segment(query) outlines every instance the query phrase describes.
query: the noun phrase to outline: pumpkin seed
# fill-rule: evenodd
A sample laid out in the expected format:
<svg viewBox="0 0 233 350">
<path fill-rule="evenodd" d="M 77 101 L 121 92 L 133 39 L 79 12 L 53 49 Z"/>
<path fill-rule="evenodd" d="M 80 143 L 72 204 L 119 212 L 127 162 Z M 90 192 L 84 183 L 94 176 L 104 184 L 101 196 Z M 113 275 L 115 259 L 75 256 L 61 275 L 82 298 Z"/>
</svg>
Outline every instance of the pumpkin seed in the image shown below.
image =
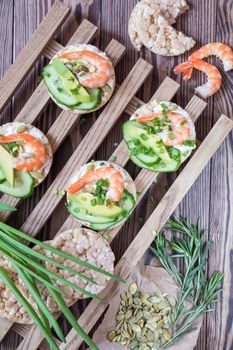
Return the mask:
<svg viewBox="0 0 233 350">
<path fill-rule="evenodd" d="M 132 310 L 128 310 L 125 314 L 125 319 L 127 320 L 131 317 L 133 313 Z"/>
<path fill-rule="evenodd" d="M 176 305 L 176 301 L 174 297 L 170 296 L 168 296 L 166 297 L 168 301 L 171 306 L 175 306 Z"/>
<path fill-rule="evenodd" d="M 153 297 L 148 298 L 148 301 L 153 304 L 155 303 L 159 303 L 161 300 L 161 299 L 155 296 L 151 296 Z"/>
<path fill-rule="evenodd" d="M 127 297 L 126 293 L 122 292 L 120 296 L 120 297 L 123 301 L 127 301 Z"/>
<path fill-rule="evenodd" d="M 27 126 L 25 125 L 21 125 L 16 129 L 17 133 L 22 133 L 26 131 L 27 131 Z"/>
<path fill-rule="evenodd" d="M 116 320 L 119 321 L 123 320 L 125 317 L 123 313 L 120 314 L 119 313 L 116 317 Z"/>
<path fill-rule="evenodd" d="M 109 341 L 113 341 L 113 340 L 116 336 L 116 331 L 113 330 L 109 332 L 108 331 L 107 338 Z"/>
<path fill-rule="evenodd" d="M 129 287 L 129 293 L 132 295 L 134 295 L 137 291 L 138 288 L 136 283 L 132 283 Z"/>
<path fill-rule="evenodd" d="M 166 329 L 163 333 L 164 338 L 168 341 L 171 339 L 171 335 L 169 331 L 167 330 Z"/>
<path fill-rule="evenodd" d="M 136 324 L 132 324 L 131 329 L 132 327 L 132 330 L 136 333 L 141 333 L 141 328 Z"/>
</svg>

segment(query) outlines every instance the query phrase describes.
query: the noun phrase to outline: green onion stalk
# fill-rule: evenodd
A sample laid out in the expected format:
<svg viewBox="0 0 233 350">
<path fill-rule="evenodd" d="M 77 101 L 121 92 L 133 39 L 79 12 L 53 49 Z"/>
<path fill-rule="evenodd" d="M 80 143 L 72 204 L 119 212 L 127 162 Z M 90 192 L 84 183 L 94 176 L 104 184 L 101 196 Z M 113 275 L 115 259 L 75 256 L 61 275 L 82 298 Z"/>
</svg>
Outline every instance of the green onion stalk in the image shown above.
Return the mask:
<svg viewBox="0 0 233 350">
<path fill-rule="evenodd" d="M 68 321 L 78 334 L 89 347 L 94 350 L 98 350 L 98 348 L 87 334 L 77 322 L 74 316 L 64 301 L 62 297 L 68 295 L 63 290 L 54 285 L 52 281 L 59 281 L 79 292 L 87 296 L 102 302 L 104 300 L 97 295 L 91 293 L 53 272 L 45 268 L 44 263 L 48 263 L 75 275 L 91 284 L 97 284 L 96 281 L 77 271 L 54 260 L 24 244 L 24 241 L 34 244 L 50 252 L 91 270 L 96 271 L 106 276 L 119 282 L 124 283 L 125 281 L 119 277 L 111 273 L 64 252 L 34 238 L 4 223 L 0 222 L 0 254 L 6 258 L 22 280 L 28 291 L 32 296 L 38 310 L 34 309 L 19 290 L 12 279 L 4 268 L 0 266 L 0 279 L 12 293 L 20 304 L 24 307 L 28 314 L 37 326 L 42 334 L 45 338 L 50 346 L 51 350 L 58 350 L 58 347 L 52 335 L 51 326 L 58 337 L 62 342 L 65 342 L 65 337 L 57 321 L 43 300 L 37 285 L 38 282 L 42 283 L 56 303 L 61 311 Z M 0 206 L 0 210 L 9 210 L 14 211 L 13 207 L 5 206 Z"/>
</svg>

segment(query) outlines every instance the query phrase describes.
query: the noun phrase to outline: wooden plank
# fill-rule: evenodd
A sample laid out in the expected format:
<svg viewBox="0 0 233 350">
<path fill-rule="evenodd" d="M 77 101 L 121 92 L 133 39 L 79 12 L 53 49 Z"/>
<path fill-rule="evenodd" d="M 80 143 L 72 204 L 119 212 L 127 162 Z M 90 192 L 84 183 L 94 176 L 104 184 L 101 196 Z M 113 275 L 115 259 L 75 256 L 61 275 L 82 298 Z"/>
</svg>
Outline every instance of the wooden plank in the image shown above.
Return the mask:
<svg viewBox="0 0 233 350">
<path fill-rule="evenodd" d="M 125 279 L 127 279 L 139 260 L 140 260 L 154 239 L 154 234 L 160 231 L 197 178 L 226 137 L 233 128 L 233 121 L 222 115 L 207 136 L 197 151 L 186 165 L 184 169 L 171 186 L 161 201 L 138 233 L 136 237 L 125 252 L 115 268 L 115 273 Z M 84 312 L 78 320 L 79 324 L 88 332 L 90 331 L 109 304 L 123 287 L 114 281 L 110 281 L 106 289 L 101 294 L 106 303 L 99 303 L 93 300 L 89 304 Z M 72 328 L 66 339 L 68 342 L 61 344 L 60 349 L 65 350 L 77 350 L 81 344 L 83 342 Z"/>
<path fill-rule="evenodd" d="M 151 71 L 153 67 L 143 59 L 139 59 L 126 78 L 118 90 L 107 105 L 95 123 L 75 151 L 67 163 L 63 168 L 46 193 L 37 205 L 23 225 L 21 229 L 26 232 L 32 235 L 36 235 L 48 219 L 56 207 L 61 202 L 62 197 L 52 195 L 57 188 L 66 188 L 67 184 L 75 171 L 77 169 L 92 156 L 109 132 L 114 124 L 120 116 L 131 99 L 135 94 Z M 46 211 L 44 209 L 46 205 Z"/>
<path fill-rule="evenodd" d="M 61 1 L 56 0 L 39 26 L 36 30 L 33 35 L 24 48 L 17 57 L 15 61 L 8 70 L 3 78 L 0 82 L 0 110 L 2 110 L 16 90 L 21 82 L 33 66 L 38 59 L 48 42 L 54 35 L 61 26 L 66 18 L 68 17 L 70 11 L 68 7 L 60 2 Z"/>
</svg>

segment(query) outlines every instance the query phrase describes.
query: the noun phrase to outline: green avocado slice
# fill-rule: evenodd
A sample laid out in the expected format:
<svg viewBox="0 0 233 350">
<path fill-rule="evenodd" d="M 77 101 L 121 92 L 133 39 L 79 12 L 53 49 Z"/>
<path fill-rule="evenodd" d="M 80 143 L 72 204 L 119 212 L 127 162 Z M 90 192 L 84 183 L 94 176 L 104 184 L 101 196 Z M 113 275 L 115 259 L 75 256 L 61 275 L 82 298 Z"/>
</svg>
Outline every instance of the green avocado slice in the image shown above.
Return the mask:
<svg viewBox="0 0 233 350">
<path fill-rule="evenodd" d="M 54 59 L 51 64 L 55 70 L 57 75 L 61 80 L 63 84 L 64 88 L 67 92 L 70 95 L 74 96 L 77 100 L 77 102 L 89 102 L 91 101 L 91 97 L 84 87 L 82 87 L 79 83 L 79 82 L 75 76 L 66 66 L 62 61 L 58 59 Z"/>
<path fill-rule="evenodd" d="M 123 209 L 115 205 L 108 206 L 104 204 L 102 205 L 97 205 L 99 204 L 93 205 L 92 206 L 91 201 L 95 198 L 92 194 L 88 193 L 78 193 L 76 194 L 70 195 L 69 194 L 68 199 L 76 203 L 81 207 L 89 212 L 89 213 L 98 217 L 114 218 L 119 216 L 122 213 Z"/>
</svg>

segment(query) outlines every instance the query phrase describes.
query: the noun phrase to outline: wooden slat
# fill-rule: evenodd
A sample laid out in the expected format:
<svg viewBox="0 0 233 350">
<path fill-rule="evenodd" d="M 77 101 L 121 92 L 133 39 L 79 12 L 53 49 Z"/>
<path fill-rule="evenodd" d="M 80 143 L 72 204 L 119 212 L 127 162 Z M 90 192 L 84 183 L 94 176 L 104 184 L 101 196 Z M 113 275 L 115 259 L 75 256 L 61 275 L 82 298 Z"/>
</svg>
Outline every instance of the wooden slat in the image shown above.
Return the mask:
<svg viewBox="0 0 233 350">
<path fill-rule="evenodd" d="M 27 326 L 25 326 L 24 334 L 25 338 L 19 346 L 17 350 L 25 350 L 30 348 L 30 350 L 34 350 L 40 345 L 43 338 L 39 331 L 36 327 L 31 328 Z M 160 86 L 151 99 L 156 98 L 162 100 L 171 100 L 174 96 L 180 86 L 173 80 L 167 77 Z M 81 227 L 81 224 L 77 223 L 77 220 L 73 219 L 72 216 L 69 216 L 56 235 L 57 235 L 62 231 L 68 228 L 76 227 Z M 131 110 L 135 111 L 137 108 L 137 104 L 140 103 L 141 105 L 145 103 L 144 102 L 135 97 L 130 101 L 134 101 L 132 105 Z M 128 160 L 128 152 L 121 162 L 119 162 L 117 157 L 117 163 L 122 166 L 124 166 Z M 113 238 L 112 234 L 114 230 L 115 234 L 116 235 L 118 231 L 119 233 L 120 227 L 110 231 L 110 238 L 111 236 L 110 242 Z M 116 151 L 116 157 L 121 156 L 121 148 L 119 145 Z M 139 185 L 139 191 L 141 191 L 140 187 L 140 183 L 137 184 L 137 178 L 135 184 L 137 189 Z M 25 330 L 28 330 L 28 333 L 25 337 Z M 20 329 L 22 336 L 22 325 Z M 138 201 L 142 198 L 142 194 L 138 200 Z M 151 172 L 147 171 L 149 172 L 151 177 Z M 135 105 L 135 100 L 137 101 Z"/>
<path fill-rule="evenodd" d="M 139 59 L 126 78 L 118 90 L 114 95 L 90 130 L 75 151 L 69 160 L 43 197 L 39 202 L 28 218 L 25 222 L 21 229 L 26 232 L 32 235 L 36 235 L 48 219 L 56 207 L 63 198 L 52 195 L 57 188 L 66 188 L 67 184 L 75 171 L 92 156 L 109 132 L 129 102 L 143 83 L 153 68 L 149 63 L 142 59 Z M 46 205 L 46 211 L 44 209 Z"/>
<path fill-rule="evenodd" d="M 211 130 L 197 151 L 186 165 L 184 169 L 171 186 L 161 201 L 143 226 L 118 263 L 115 269 L 115 273 L 125 279 L 128 278 L 133 269 L 151 244 L 154 238 L 154 232 L 159 232 L 165 224 L 183 198 L 219 147 L 233 127 L 232 120 L 222 115 Z M 105 299 L 105 303 L 99 303 L 93 300 L 89 304 L 84 312 L 78 320 L 79 324 L 88 332 L 91 330 L 108 305 L 123 287 L 123 285 L 119 284 L 114 281 L 110 281 L 106 289 L 100 295 Z M 72 329 L 66 338 L 67 342 L 61 344 L 60 349 L 65 350 L 77 350 L 81 344 L 82 341 L 75 331 Z"/>
<path fill-rule="evenodd" d="M 39 26 L 36 30 L 33 35 L 24 48 L 17 57 L 14 62 L 8 70 L 3 78 L 0 82 L 0 110 L 2 110 L 16 90 L 19 85 L 24 78 L 31 69 L 40 56 L 42 52 L 47 45 L 48 41 L 52 38 L 68 16 L 70 11 L 68 7 L 60 2 L 61 1 L 56 0 Z"/>
</svg>

